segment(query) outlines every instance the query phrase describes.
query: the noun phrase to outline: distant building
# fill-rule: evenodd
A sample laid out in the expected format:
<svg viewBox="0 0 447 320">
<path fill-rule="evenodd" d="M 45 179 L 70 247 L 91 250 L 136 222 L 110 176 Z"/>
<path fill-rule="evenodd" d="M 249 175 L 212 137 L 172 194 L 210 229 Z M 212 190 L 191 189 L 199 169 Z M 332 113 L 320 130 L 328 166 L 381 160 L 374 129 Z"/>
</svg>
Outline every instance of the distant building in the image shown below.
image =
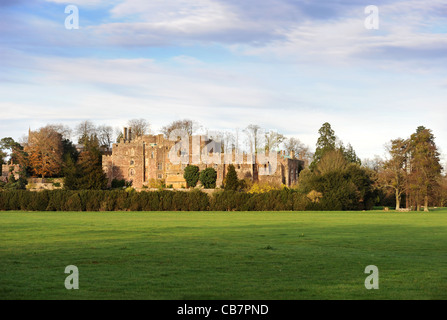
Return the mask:
<svg viewBox="0 0 447 320">
<path fill-rule="evenodd" d="M 133 138 L 131 132 L 124 128 L 123 138 L 112 146 L 112 154 L 103 156 L 102 161 L 103 169 L 107 176 L 110 185 L 113 179 L 131 181 L 133 186 L 139 188 L 149 184 L 150 180 L 162 180 L 167 187 L 171 185 L 176 188 L 186 187 L 186 182 L 182 175 L 187 164 L 172 164 L 169 158 L 169 152 L 176 142 L 166 139 L 162 134 L 156 135 L 149 135 Z M 299 173 L 304 167 L 304 161 L 295 158 L 293 154 L 289 155 L 283 151 L 276 153 L 276 169 L 271 167 L 270 163 L 261 164 L 245 153 L 241 155 L 242 163 L 235 163 L 236 153 L 230 155 L 234 164 L 239 179 L 247 178 L 255 182 L 268 182 L 290 186 L 297 182 Z M 220 163 L 201 164 L 195 164 L 193 160 L 193 137 L 189 137 L 190 141 L 189 163 L 198 166 L 201 171 L 208 167 L 213 167 L 217 172 L 217 186 L 222 185 L 230 164 L 225 164 L 224 154 L 216 154 L 221 157 Z M 201 140 L 200 145 L 200 150 L 211 141 Z M 271 175 L 260 175 L 261 171 Z"/>
</svg>

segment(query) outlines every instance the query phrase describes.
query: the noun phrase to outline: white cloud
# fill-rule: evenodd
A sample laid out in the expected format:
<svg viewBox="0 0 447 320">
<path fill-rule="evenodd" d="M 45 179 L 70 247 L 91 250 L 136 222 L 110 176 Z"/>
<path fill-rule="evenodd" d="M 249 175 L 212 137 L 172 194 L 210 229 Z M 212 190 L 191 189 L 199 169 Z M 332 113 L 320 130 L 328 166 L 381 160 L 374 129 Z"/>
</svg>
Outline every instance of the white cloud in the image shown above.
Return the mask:
<svg viewBox="0 0 447 320">
<path fill-rule="evenodd" d="M 91 7 L 94 6 L 106 6 L 116 3 L 121 0 L 46 0 L 44 1 L 60 4 L 72 5 L 87 6 Z"/>
<path fill-rule="evenodd" d="M 127 0 L 115 6 L 111 11 L 112 18 L 120 18 L 133 17 L 137 20 L 127 26 L 133 25 L 136 29 L 145 30 L 148 32 L 169 33 L 181 35 L 196 34 L 206 34 L 234 27 L 234 24 L 239 22 L 235 14 L 225 6 L 217 1 L 209 0 L 197 0 L 193 1 L 181 0 L 154 0 L 150 1 L 138 0 Z M 121 25 L 107 24 L 102 27 L 115 29 Z"/>
<path fill-rule="evenodd" d="M 413 69 L 415 60 L 425 63 L 417 68 L 439 68 L 437 61 L 447 59 L 447 33 L 432 31 L 441 22 L 446 23 L 445 15 L 429 15 L 442 9 L 447 9 L 447 5 L 441 1 L 430 2 L 413 0 L 406 2 L 396 2 L 379 6 L 380 12 L 380 30 L 367 30 L 364 26 L 364 20 L 366 16 L 358 5 L 348 9 L 342 16 L 324 20 L 308 19 L 295 24 L 290 24 L 288 29 L 284 29 L 283 37 L 269 42 L 261 46 L 253 46 L 249 43 L 235 44 L 231 46 L 233 53 L 266 58 L 272 60 L 286 60 L 290 63 L 300 63 L 304 64 L 315 63 L 342 66 L 364 65 L 369 62 L 373 62 L 380 68 L 400 68 Z"/>
<path fill-rule="evenodd" d="M 391 79 L 379 86 L 380 78 L 369 83 L 375 87 L 368 91 L 365 78 L 358 93 L 351 83 L 356 79 L 344 74 L 339 85 L 327 76 L 338 77 L 329 70 L 318 75 L 319 83 L 296 84 L 294 92 L 280 83 L 271 85 L 286 73 L 287 65 L 274 72 L 256 71 L 256 66 L 233 67 L 226 65 L 218 66 L 185 56 L 178 56 L 169 61 L 160 61 L 148 59 L 45 58 L 33 58 L 36 64 L 33 68 L 35 75 L 27 84 L 4 86 L 0 93 L 6 102 L 0 104 L 3 119 L 11 122 L 21 120 L 21 131 L 25 132 L 29 123 L 34 127 L 51 122 L 75 123 L 84 119 L 121 126 L 129 119 L 142 117 L 148 119 L 156 130 L 174 119 L 193 118 L 211 130 L 243 128 L 252 122 L 265 128 L 295 136 L 313 148 L 318 137 L 317 131 L 325 121 L 330 122 L 339 137 L 346 143 L 350 142 L 361 158 L 372 157 L 376 154 L 382 155 L 384 143 L 397 136 L 409 136 L 419 124 L 433 129 L 439 141 L 447 141 L 447 134 L 443 129 L 446 112 L 444 106 L 445 97 L 439 95 L 440 87 L 434 87 L 429 97 L 425 87 L 418 88 L 424 80 L 408 80 L 404 83 Z M 309 79 L 305 73 L 301 73 L 302 79 Z M 25 96 L 20 92 L 28 92 Z M 432 87 L 429 81 L 427 87 Z"/>
<path fill-rule="evenodd" d="M 199 0 L 195 2 L 180 0 L 153 1 L 133 0 L 114 2 L 73 0 L 69 4 L 106 6 L 112 15 L 101 20 L 101 25 L 83 25 L 75 33 L 64 30 L 63 19 L 58 23 L 38 16 L 33 19 L 23 19 L 26 14 L 9 19 L 5 13 L 0 14 L 5 29 L 4 48 L 0 53 L 0 66 L 2 74 L 0 136 L 25 133 L 29 123 L 34 127 L 60 121 L 71 124 L 84 119 L 121 126 L 130 118 L 146 117 L 156 129 L 177 118 L 192 118 L 212 130 L 242 128 L 252 123 L 293 136 L 314 147 L 322 123 L 329 121 L 344 143 L 351 142 L 361 159 L 383 153 L 383 144 L 392 138 L 409 136 L 420 124 L 432 129 L 443 150 L 447 151 L 446 113 L 445 66 L 443 52 L 447 46 L 446 34 L 430 31 L 446 19 L 433 11 L 446 7 L 440 0 L 397 2 L 380 6 L 381 30 L 365 30 L 363 7 L 349 2 L 335 2 L 335 13 L 324 19 L 315 17 L 318 11 L 300 15 L 294 11 L 292 2 L 278 1 L 278 9 L 273 1 L 261 2 L 253 8 L 254 2 Z M 219 43 L 219 48 L 231 48 L 235 54 L 230 60 L 220 57 L 217 62 L 204 62 L 197 57 L 204 56 L 210 61 L 214 60 L 206 45 Z M 140 48 L 148 46 L 170 47 L 160 61 Z M 184 52 L 197 52 L 197 44 L 203 44 L 200 55 L 191 56 Z M 281 21 L 289 6 L 291 15 Z M 58 56 L 59 51 L 71 58 Z M 51 0 L 62 4 L 66 1 Z M 305 1 L 306 6 L 315 2 Z M 295 15 L 303 19 L 292 19 Z"/>
</svg>

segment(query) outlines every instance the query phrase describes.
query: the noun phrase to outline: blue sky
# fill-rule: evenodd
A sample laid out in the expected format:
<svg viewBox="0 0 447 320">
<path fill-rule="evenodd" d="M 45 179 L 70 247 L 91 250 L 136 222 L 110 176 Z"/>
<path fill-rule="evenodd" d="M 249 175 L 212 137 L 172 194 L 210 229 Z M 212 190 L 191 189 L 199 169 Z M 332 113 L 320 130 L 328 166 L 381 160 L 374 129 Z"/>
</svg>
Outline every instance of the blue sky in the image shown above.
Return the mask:
<svg viewBox="0 0 447 320">
<path fill-rule="evenodd" d="M 384 144 L 395 138 L 407 137 L 421 125 L 431 129 L 444 156 L 447 152 L 447 4 L 446 0 L 366 1 L 343 0 L 327 1 L 295 0 L 114 0 L 110 1 L 96 0 L 1 0 L 0 8 L 0 137 L 11 136 L 18 140 L 30 128 L 35 129 L 49 123 L 62 123 L 73 127 L 83 120 L 120 127 L 133 118 L 146 118 L 155 132 L 171 121 L 183 118 L 195 119 L 210 130 L 240 130 L 253 123 L 298 139 L 313 148 L 318 137 L 318 130 L 324 122 L 329 122 L 339 138 L 346 144 L 351 143 L 361 159 L 384 155 Z M 369 30 L 364 27 L 366 5 L 376 5 L 379 10 L 379 30 Z M 79 29 L 65 29 L 65 7 L 71 3 L 79 8 Z"/>
</svg>

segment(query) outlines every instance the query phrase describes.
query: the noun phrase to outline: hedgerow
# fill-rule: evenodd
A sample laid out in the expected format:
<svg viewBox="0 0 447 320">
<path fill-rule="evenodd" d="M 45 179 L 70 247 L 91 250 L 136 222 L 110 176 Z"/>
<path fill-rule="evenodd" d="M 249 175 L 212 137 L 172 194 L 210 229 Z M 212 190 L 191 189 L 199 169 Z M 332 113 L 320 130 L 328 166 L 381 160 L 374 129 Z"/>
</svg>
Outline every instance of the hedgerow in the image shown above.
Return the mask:
<svg viewBox="0 0 447 320">
<path fill-rule="evenodd" d="M 196 189 L 191 191 L 176 191 L 166 190 L 137 192 L 131 188 L 124 190 L 57 190 L 37 192 L 22 190 L 7 190 L 0 192 L 0 210 L 53 211 L 288 211 L 293 210 L 297 211 L 312 210 L 332 210 L 342 208 L 346 205 L 330 193 L 322 196 L 318 201 L 299 190 L 286 188 L 259 193 L 251 193 L 229 190 L 222 190 L 209 194 Z M 355 198 L 349 204 L 354 208 Z"/>
</svg>

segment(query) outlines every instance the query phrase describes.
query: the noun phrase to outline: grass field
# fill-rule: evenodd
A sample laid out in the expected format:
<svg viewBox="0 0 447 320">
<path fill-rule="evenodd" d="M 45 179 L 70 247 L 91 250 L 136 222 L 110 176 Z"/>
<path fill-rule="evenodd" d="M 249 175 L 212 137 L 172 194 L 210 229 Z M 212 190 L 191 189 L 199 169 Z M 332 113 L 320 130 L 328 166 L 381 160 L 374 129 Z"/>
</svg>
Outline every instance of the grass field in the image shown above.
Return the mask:
<svg viewBox="0 0 447 320">
<path fill-rule="evenodd" d="M 0 212 L 0 299 L 241 299 L 447 299 L 447 209 L 438 209 L 428 213 L 401 213 L 377 211 L 363 212 L 96 212 Z M 79 290 L 67 290 L 63 284 L 67 276 L 64 272 L 66 265 L 76 265 L 79 270 Z M 367 265 L 376 265 L 379 270 L 379 290 L 367 290 L 363 284 L 367 275 L 364 271 Z"/>
</svg>

